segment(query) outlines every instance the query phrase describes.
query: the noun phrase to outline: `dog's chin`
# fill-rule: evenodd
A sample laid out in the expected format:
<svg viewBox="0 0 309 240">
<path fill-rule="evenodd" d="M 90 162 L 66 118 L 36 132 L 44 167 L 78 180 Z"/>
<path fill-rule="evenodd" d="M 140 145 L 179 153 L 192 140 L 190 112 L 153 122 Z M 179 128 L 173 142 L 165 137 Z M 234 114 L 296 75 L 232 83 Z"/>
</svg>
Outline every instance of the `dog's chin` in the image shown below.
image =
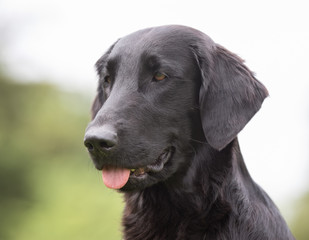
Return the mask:
<svg viewBox="0 0 309 240">
<path fill-rule="evenodd" d="M 130 168 L 130 175 L 128 180 L 126 184 L 118 190 L 122 192 L 136 191 L 144 189 L 153 185 L 159 182 L 167 179 L 171 174 L 171 168 L 173 168 L 173 159 L 175 151 L 175 147 L 169 147 L 162 152 L 156 160 L 152 163 L 143 167 Z"/>
</svg>

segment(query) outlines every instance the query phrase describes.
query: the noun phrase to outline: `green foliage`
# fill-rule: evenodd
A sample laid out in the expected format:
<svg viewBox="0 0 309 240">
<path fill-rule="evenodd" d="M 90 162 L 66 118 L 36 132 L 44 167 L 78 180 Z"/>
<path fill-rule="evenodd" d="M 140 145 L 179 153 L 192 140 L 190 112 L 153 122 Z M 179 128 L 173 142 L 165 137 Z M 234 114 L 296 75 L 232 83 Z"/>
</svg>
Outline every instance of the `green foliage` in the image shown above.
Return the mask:
<svg viewBox="0 0 309 240">
<path fill-rule="evenodd" d="M 121 239 L 120 229 L 121 213 L 123 206 L 120 194 L 105 188 L 100 178 L 100 174 L 95 170 L 83 145 L 83 134 L 89 118 L 89 112 L 90 100 L 80 95 L 60 91 L 56 88 L 47 84 L 22 84 L 11 81 L 5 77 L 0 75 L 0 239 L 7 240 L 19 240 L 92 239 Z"/>
<path fill-rule="evenodd" d="M 297 207 L 294 220 L 291 225 L 292 231 L 294 235 L 297 240 L 307 240 L 309 237 L 309 220 L 308 222 L 309 216 L 309 192 L 303 196 L 299 201 L 297 204 Z"/>
</svg>

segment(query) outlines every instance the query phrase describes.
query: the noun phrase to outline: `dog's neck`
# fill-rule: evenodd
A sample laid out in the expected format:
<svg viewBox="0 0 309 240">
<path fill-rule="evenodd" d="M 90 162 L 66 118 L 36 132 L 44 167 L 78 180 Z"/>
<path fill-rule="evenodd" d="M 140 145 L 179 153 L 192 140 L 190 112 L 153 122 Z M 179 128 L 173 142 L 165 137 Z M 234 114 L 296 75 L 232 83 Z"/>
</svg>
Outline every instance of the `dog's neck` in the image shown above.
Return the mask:
<svg viewBox="0 0 309 240">
<path fill-rule="evenodd" d="M 137 192 L 125 193 L 125 199 L 126 205 L 123 218 L 125 219 L 125 231 L 126 239 L 143 239 L 136 236 L 143 235 L 145 239 L 157 239 L 145 235 L 144 226 L 150 229 L 150 225 L 162 233 L 161 239 L 181 239 L 181 229 L 185 227 L 187 232 L 193 224 L 195 229 L 199 224 L 203 230 L 207 226 L 211 227 L 212 223 L 217 222 L 224 224 L 225 219 L 236 204 L 228 201 L 229 197 L 225 195 L 225 186 L 231 186 L 231 181 L 236 181 L 233 176 L 238 175 L 246 182 L 250 183 L 250 176 L 242 159 L 237 139 L 235 139 L 223 150 L 219 152 L 212 149 L 210 152 L 209 145 L 200 145 L 199 155 L 194 158 L 203 159 L 203 162 L 193 160 L 188 169 L 186 176 L 180 181 L 178 179 L 158 184 Z M 183 216 L 192 216 L 192 222 L 188 223 L 176 222 L 175 219 L 181 220 Z M 235 191 L 246 186 L 242 186 L 235 182 Z M 132 222 L 131 216 L 135 216 L 133 220 L 141 222 Z M 177 233 L 177 237 L 168 235 Z M 232 160 L 226 163 L 226 159 Z M 142 230 L 139 233 L 137 229 Z M 171 218 L 175 222 L 171 222 Z M 175 186 L 176 182 L 179 185 Z M 146 233 L 151 235 L 151 232 Z"/>
</svg>

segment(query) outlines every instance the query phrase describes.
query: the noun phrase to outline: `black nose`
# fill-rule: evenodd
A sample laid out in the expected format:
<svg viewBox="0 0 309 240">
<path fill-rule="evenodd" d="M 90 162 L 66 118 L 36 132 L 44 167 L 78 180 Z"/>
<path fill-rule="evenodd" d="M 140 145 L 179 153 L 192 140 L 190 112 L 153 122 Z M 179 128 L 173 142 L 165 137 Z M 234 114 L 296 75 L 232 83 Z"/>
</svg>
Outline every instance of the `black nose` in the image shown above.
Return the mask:
<svg viewBox="0 0 309 240">
<path fill-rule="evenodd" d="M 95 128 L 93 127 L 89 129 L 86 132 L 84 139 L 84 144 L 87 148 L 90 153 L 92 153 L 110 151 L 116 147 L 117 145 L 118 140 L 117 135 L 114 131 L 108 128 L 108 129 L 102 127 L 100 128 Z"/>
</svg>

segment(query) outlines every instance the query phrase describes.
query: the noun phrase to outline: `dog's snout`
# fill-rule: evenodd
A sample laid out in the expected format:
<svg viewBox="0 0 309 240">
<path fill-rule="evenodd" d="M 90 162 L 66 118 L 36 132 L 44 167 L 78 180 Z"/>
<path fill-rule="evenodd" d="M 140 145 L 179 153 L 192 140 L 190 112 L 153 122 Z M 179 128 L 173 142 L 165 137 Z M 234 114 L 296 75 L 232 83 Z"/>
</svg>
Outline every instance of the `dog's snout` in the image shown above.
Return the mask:
<svg viewBox="0 0 309 240">
<path fill-rule="evenodd" d="M 118 142 L 117 133 L 114 131 L 110 129 L 100 128 L 91 128 L 86 131 L 86 133 L 84 139 L 84 144 L 90 153 L 102 152 L 106 151 L 110 151 L 116 147 Z"/>
</svg>

